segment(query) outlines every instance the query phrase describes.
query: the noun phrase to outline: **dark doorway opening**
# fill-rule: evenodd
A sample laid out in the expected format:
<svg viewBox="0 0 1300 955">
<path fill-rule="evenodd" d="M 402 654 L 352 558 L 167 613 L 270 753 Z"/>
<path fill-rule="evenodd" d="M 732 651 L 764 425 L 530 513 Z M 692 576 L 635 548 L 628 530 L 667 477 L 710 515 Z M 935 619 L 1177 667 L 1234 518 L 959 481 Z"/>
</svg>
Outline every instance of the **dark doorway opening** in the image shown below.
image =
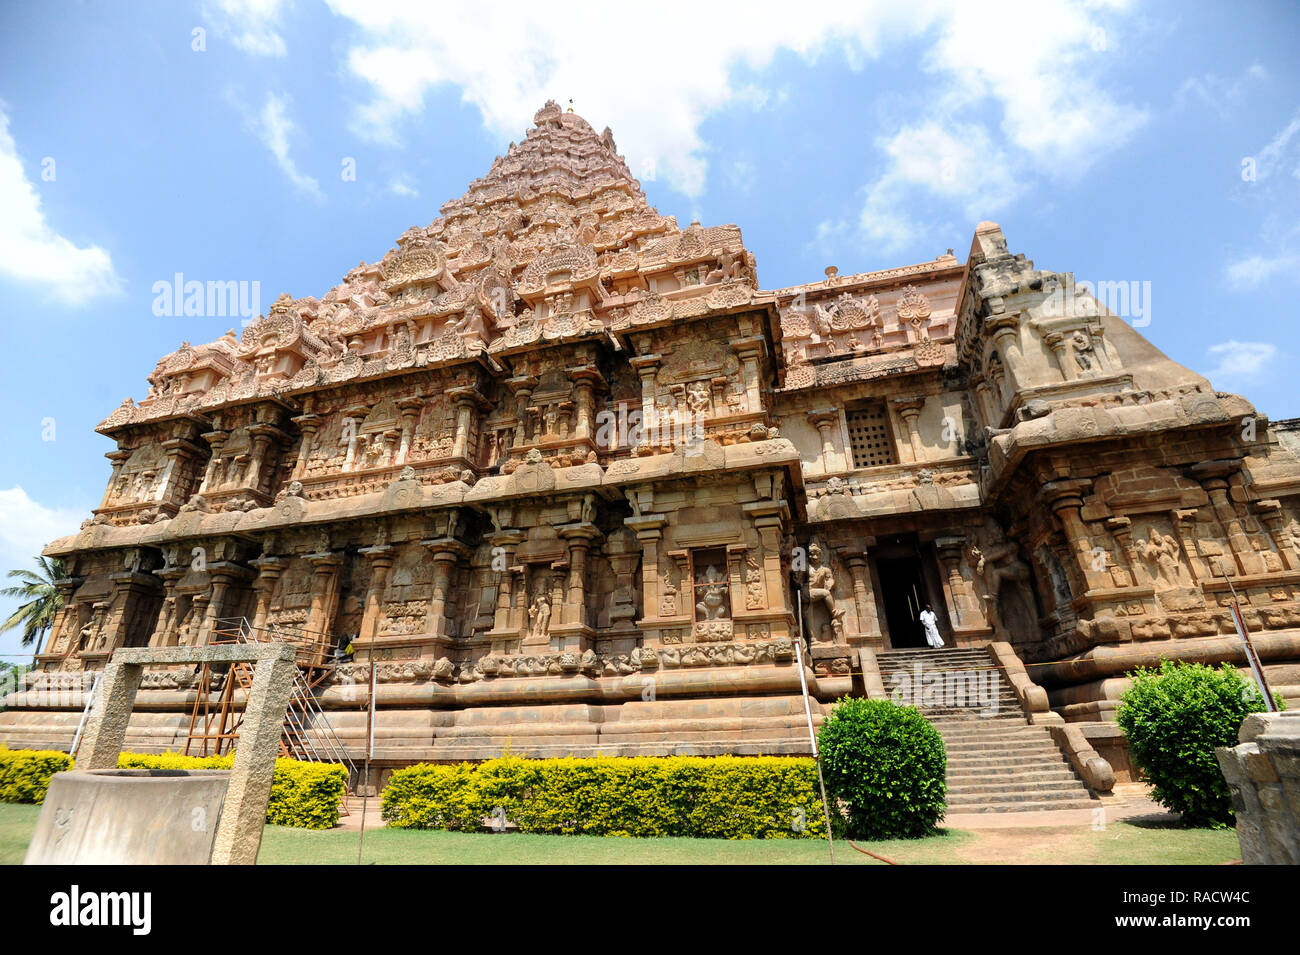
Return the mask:
<svg viewBox="0 0 1300 955">
<path fill-rule="evenodd" d="M 919 556 L 878 559 L 877 566 L 891 649 L 926 646 L 923 629 L 918 615 L 928 601 Z"/>
</svg>

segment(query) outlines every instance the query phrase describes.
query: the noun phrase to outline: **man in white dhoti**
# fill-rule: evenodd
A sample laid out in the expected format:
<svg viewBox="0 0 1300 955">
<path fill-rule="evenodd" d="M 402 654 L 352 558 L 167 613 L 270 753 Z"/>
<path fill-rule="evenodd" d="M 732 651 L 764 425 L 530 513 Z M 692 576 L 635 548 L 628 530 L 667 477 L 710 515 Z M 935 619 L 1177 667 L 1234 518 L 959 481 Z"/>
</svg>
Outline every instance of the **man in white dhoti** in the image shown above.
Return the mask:
<svg viewBox="0 0 1300 955">
<path fill-rule="evenodd" d="M 937 617 L 928 603 L 918 616 L 923 627 L 927 644 L 932 648 L 943 648 L 944 642 L 937 629 Z"/>
</svg>

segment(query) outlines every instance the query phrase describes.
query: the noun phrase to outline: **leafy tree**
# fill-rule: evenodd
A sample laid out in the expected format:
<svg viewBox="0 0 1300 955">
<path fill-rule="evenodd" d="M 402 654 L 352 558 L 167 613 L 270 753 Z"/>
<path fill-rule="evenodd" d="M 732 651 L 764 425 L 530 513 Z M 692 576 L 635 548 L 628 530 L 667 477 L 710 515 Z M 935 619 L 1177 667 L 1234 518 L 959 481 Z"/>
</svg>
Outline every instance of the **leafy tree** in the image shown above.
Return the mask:
<svg viewBox="0 0 1300 955">
<path fill-rule="evenodd" d="M 844 698 L 838 701 L 818 732 L 818 744 L 828 797 L 833 810 L 840 815 L 843 829 L 850 838 L 883 839 L 925 836 L 933 832 L 946 811 L 946 751 L 940 734 L 918 710 L 886 700 Z"/>
<path fill-rule="evenodd" d="M 21 627 L 23 631 L 21 646 L 39 648 L 40 641 L 53 624 L 55 617 L 63 602 L 63 598 L 54 583 L 66 575 L 62 561 L 41 556 L 35 558 L 40 573 L 24 569 L 12 569 L 6 575 L 22 582 L 18 585 L 0 589 L 0 595 L 23 601 L 20 605 L 0 626 L 0 634 Z"/>
<path fill-rule="evenodd" d="M 1236 746 L 1241 725 L 1248 714 L 1266 710 L 1264 699 L 1255 684 L 1225 662 L 1217 669 L 1206 665 L 1162 660 L 1158 669 L 1141 668 L 1129 675 L 1133 683 L 1121 696 L 1116 720 L 1125 732 L 1133 758 L 1151 784 L 1153 799 L 1170 810 L 1181 813 L 1185 825 L 1219 828 L 1231 825 L 1234 817 L 1228 788 L 1214 752 L 1215 748 Z"/>
</svg>

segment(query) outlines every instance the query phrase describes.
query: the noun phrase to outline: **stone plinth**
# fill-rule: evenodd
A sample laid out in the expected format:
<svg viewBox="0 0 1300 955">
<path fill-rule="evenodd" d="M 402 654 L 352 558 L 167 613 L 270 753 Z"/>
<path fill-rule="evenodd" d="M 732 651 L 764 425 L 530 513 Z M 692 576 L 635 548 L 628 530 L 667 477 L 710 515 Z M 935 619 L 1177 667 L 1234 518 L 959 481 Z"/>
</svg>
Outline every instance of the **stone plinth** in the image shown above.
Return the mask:
<svg viewBox="0 0 1300 955">
<path fill-rule="evenodd" d="M 1253 714 L 1244 722 L 1239 734 L 1239 746 L 1216 748 L 1221 769 L 1230 789 L 1243 862 L 1247 864 L 1300 865 L 1300 711 L 1275 714 Z"/>
<path fill-rule="evenodd" d="M 210 862 L 231 772 L 224 770 L 191 771 L 140 769 L 102 769 L 55 773 L 25 857 L 25 864 L 134 865 L 202 865 Z"/>
</svg>

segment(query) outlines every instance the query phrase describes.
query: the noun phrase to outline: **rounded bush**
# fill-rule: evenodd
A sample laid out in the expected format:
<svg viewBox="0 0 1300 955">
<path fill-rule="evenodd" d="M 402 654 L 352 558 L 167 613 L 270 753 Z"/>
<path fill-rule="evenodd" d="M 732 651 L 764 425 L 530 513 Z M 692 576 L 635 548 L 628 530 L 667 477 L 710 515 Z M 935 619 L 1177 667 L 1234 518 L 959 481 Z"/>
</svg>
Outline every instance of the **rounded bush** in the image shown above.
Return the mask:
<svg viewBox="0 0 1300 955">
<path fill-rule="evenodd" d="M 1157 669 L 1141 668 L 1129 675 L 1133 684 L 1121 694 L 1117 720 L 1127 737 L 1131 755 L 1152 786 L 1152 797 L 1169 810 L 1181 813 L 1184 824 L 1195 826 L 1224 827 L 1233 823 L 1230 795 L 1213 749 L 1236 746 L 1239 728 L 1248 714 L 1265 710 L 1265 701 L 1255 684 L 1226 663 L 1216 669 L 1205 665 L 1163 660 Z"/>
<path fill-rule="evenodd" d="M 843 698 L 836 703 L 818 733 L 818 743 L 828 796 L 833 811 L 838 810 L 846 833 L 851 838 L 871 839 L 912 838 L 932 834 L 944 814 L 946 803 L 946 753 L 940 733 L 913 707 L 901 706 L 887 700 Z"/>
</svg>

